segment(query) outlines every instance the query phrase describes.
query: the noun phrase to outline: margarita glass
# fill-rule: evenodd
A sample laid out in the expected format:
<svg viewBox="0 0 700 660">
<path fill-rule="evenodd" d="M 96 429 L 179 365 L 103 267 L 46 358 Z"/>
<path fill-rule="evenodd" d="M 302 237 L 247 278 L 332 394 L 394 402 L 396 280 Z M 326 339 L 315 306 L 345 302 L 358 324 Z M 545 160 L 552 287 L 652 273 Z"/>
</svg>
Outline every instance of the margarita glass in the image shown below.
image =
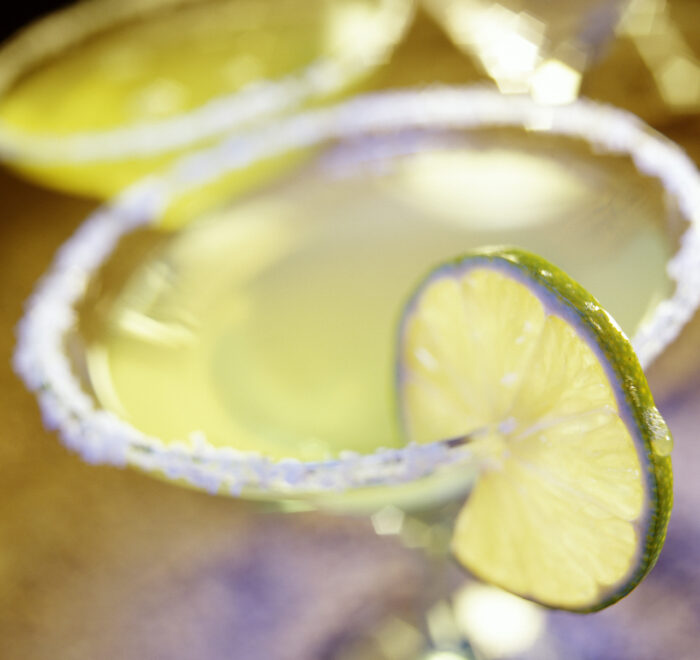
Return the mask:
<svg viewBox="0 0 700 660">
<path fill-rule="evenodd" d="M 108 197 L 145 174 L 165 165 L 182 153 L 204 145 L 262 119 L 340 95 L 364 79 L 386 60 L 413 17 L 413 0 L 313 0 L 301 3 L 291 0 L 152 0 L 144 1 L 101 0 L 80 3 L 34 23 L 0 48 L 0 156 L 14 167 L 46 184 L 79 193 Z"/>
<path fill-rule="evenodd" d="M 38 398 L 46 426 L 57 429 L 66 445 L 89 461 L 127 465 L 213 493 L 271 500 L 283 508 L 315 507 L 370 514 L 379 532 L 417 534 L 402 523 L 404 515 L 439 530 L 422 544 L 443 557 L 452 519 L 481 469 L 465 442 L 405 443 L 394 412 L 395 333 L 403 302 L 427 268 L 483 243 L 516 243 L 561 265 L 597 295 L 630 334 L 642 364 L 647 365 L 673 340 L 700 301 L 698 233 L 700 186 L 695 166 L 678 148 L 627 113 L 583 100 L 567 106 L 547 107 L 480 87 L 382 93 L 278 121 L 184 160 L 163 175 L 138 184 L 92 215 L 62 249 L 29 303 L 19 329 L 15 367 Z M 299 167 L 227 204 L 219 194 L 210 211 L 191 201 L 212 183 L 293 154 Z M 162 230 L 175 224 L 185 225 L 178 234 Z"/>
</svg>

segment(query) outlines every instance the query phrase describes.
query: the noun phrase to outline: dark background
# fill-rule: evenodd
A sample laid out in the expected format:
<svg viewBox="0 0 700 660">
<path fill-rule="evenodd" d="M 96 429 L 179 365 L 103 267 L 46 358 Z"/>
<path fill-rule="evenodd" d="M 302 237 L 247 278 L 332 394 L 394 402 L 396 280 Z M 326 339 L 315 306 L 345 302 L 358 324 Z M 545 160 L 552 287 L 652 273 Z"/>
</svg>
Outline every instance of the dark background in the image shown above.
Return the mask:
<svg viewBox="0 0 700 660">
<path fill-rule="evenodd" d="M 59 0 L 40 2 L 24 0 L 20 2 L 4 3 L 2 19 L 0 21 L 0 40 L 3 40 L 10 36 L 20 28 L 31 21 L 43 15 L 72 3 L 65 0 Z"/>
</svg>

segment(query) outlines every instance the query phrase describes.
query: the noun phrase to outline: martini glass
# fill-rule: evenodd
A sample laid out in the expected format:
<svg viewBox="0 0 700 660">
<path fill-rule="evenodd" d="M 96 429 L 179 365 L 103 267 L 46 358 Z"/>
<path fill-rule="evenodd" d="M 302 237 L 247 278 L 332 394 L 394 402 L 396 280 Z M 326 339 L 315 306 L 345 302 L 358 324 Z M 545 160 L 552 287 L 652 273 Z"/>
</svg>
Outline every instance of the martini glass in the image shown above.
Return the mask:
<svg viewBox="0 0 700 660">
<path fill-rule="evenodd" d="M 139 183 L 93 214 L 61 250 L 30 301 L 18 332 L 15 368 L 38 399 L 45 423 L 87 461 L 131 466 L 156 476 L 214 493 L 267 501 L 284 510 L 315 508 L 370 516 L 378 534 L 395 535 L 434 558 L 436 591 L 425 597 L 416 647 L 375 651 L 380 658 L 414 657 L 418 652 L 470 657 L 470 649 L 445 600 L 454 586 L 445 566 L 451 521 L 479 472 L 467 446 L 442 441 L 423 445 L 405 443 L 394 413 L 394 338 L 402 304 L 425 269 L 483 243 L 513 243 L 541 254 L 566 269 L 598 297 L 630 335 L 645 367 L 673 340 L 700 302 L 699 179 L 693 163 L 674 145 L 628 113 L 582 100 L 567 106 L 544 107 L 525 97 L 508 97 L 484 88 L 446 88 L 377 94 L 277 121 L 183 160 L 162 175 Z M 212 183 L 291 154 L 299 165 L 226 204 L 219 195 L 210 209 L 182 203 Z M 371 657 L 364 646 L 349 646 L 346 657 Z M 174 215 L 182 228 L 176 232 L 163 229 Z"/>
<path fill-rule="evenodd" d="M 72 192 L 107 197 L 186 151 L 202 146 L 259 120 L 342 94 L 368 77 L 387 58 L 413 17 L 413 0 L 311 0 L 303 3 L 292 0 L 100 0 L 78 3 L 37 22 L 17 34 L 0 48 L 0 157 L 25 174 L 48 185 Z"/>
</svg>

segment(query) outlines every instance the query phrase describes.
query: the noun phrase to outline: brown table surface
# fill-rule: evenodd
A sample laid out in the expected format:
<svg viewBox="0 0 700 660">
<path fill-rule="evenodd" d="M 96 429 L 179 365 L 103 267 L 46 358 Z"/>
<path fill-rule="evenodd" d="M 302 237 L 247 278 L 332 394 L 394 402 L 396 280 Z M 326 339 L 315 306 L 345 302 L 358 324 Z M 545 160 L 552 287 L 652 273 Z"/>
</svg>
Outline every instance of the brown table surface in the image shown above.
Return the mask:
<svg viewBox="0 0 700 660">
<path fill-rule="evenodd" d="M 0 407 L 3 432 L 0 441 L 0 658 L 75 660 L 138 658 L 315 660 L 330 657 L 345 628 L 376 619 L 381 611 L 412 599 L 422 589 L 422 563 L 414 553 L 373 535 L 366 521 L 309 514 L 289 516 L 261 514 L 249 503 L 204 495 L 160 482 L 133 471 L 85 465 L 42 428 L 35 400 L 22 387 L 10 369 L 14 327 L 24 301 L 55 251 L 96 203 L 45 190 L 0 170 Z M 700 401 L 700 318 L 696 318 L 650 372 L 650 383 L 675 436 L 676 502 L 666 546 L 652 575 L 622 603 L 596 615 L 549 614 L 549 632 L 566 658 L 695 659 L 700 652 L 700 444 L 696 439 Z M 697 115 L 676 116 L 663 108 L 639 62 L 631 60 L 623 42 L 588 77 L 584 92 L 635 110 L 679 142 L 700 162 L 700 124 Z M 475 72 L 425 18 L 421 18 L 399 53 L 405 63 L 389 77 L 392 85 L 439 77 L 453 81 L 473 80 Z M 442 47 L 442 65 L 424 54 Z"/>
</svg>

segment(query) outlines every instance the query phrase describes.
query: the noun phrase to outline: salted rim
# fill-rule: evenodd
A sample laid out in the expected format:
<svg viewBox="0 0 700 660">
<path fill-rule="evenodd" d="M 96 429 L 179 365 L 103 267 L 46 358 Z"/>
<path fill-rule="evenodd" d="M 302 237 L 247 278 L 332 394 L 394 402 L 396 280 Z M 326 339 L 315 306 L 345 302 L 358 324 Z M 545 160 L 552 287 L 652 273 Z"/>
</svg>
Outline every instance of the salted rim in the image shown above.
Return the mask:
<svg viewBox="0 0 700 660">
<path fill-rule="evenodd" d="M 175 150 L 240 129 L 266 118 L 292 111 L 311 99 L 331 95 L 355 81 L 370 68 L 366 62 L 379 60 L 386 47 L 376 49 L 374 54 L 369 45 L 360 56 L 344 58 L 319 58 L 298 72 L 277 79 L 256 81 L 235 92 L 215 97 L 189 111 L 160 119 L 139 121 L 110 129 L 76 132 L 66 135 L 26 132 L 0 119 L 0 157 L 10 162 L 44 165 L 55 164 L 108 162 L 127 158 L 142 158 Z M 5 43 L 0 50 L 0 97 L 5 94 L 25 71 L 81 41 L 116 25 L 153 14 L 164 8 L 196 5 L 197 0 L 95 0 L 58 11 L 32 24 Z M 411 0 L 382 0 L 381 11 L 397 17 L 385 31 L 387 37 L 384 44 L 395 44 L 413 19 L 416 4 Z"/>
<path fill-rule="evenodd" d="M 181 160 L 161 176 L 143 180 L 91 214 L 59 251 L 29 300 L 17 329 L 18 340 L 13 359 L 14 368 L 30 390 L 36 393 L 46 428 L 58 431 L 63 442 L 90 463 L 129 464 L 148 471 L 159 471 L 209 491 L 238 495 L 244 489 L 282 496 L 403 482 L 425 476 L 448 464 L 470 460 L 469 448 L 440 442 L 378 450 L 370 454 L 342 453 L 337 459 L 309 462 L 291 458 L 275 460 L 254 452 L 212 446 L 201 433 L 194 432 L 186 441 L 169 444 L 142 432 L 108 411 L 97 407 L 73 373 L 64 346 L 65 337 L 77 320 L 76 307 L 85 293 L 90 276 L 105 262 L 122 236 L 142 226 L 157 223 L 164 210 L 175 197 L 258 160 L 332 139 L 346 139 L 400 129 L 467 129 L 508 126 L 582 139 L 608 153 L 629 155 L 641 173 L 655 177 L 675 199 L 690 225 L 681 238 L 681 247 L 667 265 L 669 277 L 676 283 L 673 295 L 661 302 L 631 340 L 644 368 L 674 339 L 700 303 L 700 172 L 679 146 L 657 133 L 631 113 L 583 99 L 566 106 L 540 106 L 527 97 L 504 96 L 492 89 L 479 87 L 446 87 L 420 91 L 406 90 L 362 96 L 336 106 L 289 117 Z"/>
</svg>

